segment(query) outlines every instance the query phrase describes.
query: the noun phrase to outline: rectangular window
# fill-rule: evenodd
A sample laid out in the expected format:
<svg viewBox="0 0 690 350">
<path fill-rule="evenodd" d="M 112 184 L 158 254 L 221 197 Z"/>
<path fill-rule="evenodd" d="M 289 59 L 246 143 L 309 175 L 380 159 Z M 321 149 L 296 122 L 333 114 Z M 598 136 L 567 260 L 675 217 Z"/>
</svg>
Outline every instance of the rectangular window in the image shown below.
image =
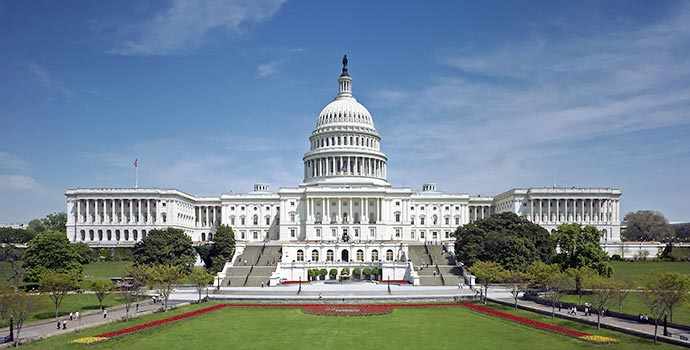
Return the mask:
<svg viewBox="0 0 690 350">
<path fill-rule="evenodd" d="M 315 231 L 316 233 L 316 237 L 321 237 L 321 229 L 317 228 Z"/>
<path fill-rule="evenodd" d="M 359 230 L 360 229 L 356 228 L 354 230 L 354 237 L 359 237 Z"/>
<path fill-rule="evenodd" d="M 241 231 L 241 239 L 245 239 L 245 231 Z"/>
<path fill-rule="evenodd" d="M 445 234 L 445 239 L 449 239 L 450 237 L 450 232 L 446 231 Z"/>
<path fill-rule="evenodd" d="M 420 231 L 420 238 L 423 239 L 425 238 L 425 231 Z"/>
<path fill-rule="evenodd" d="M 411 238 L 411 239 L 415 239 L 415 232 L 414 230 L 410 232 L 412 233 L 410 234 Z"/>
<path fill-rule="evenodd" d="M 337 231 L 334 227 L 332 230 L 332 237 L 334 237 L 334 239 L 337 235 Z"/>
<path fill-rule="evenodd" d="M 292 238 L 295 238 L 296 234 L 296 230 L 293 228 L 290 229 L 290 234 Z"/>
<path fill-rule="evenodd" d="M 400 228 L 396 228 L 395 231 L 395 236 L 396 238 L 400 238 L 401 234 L 401 230 Z"/>
<path fill-rule="evenodd" d="M 254 231 L 253 234 L 253 239 L 256 239 L 254 240 L 258 239 L 258 232 Z"/>
<path fill-rule="evenodd" d="M 370 237 L 373 237 L 371 238 L 375 237 L 376 230 L 373 226 L 371 229 L 370 227 Z"/>
</svg>

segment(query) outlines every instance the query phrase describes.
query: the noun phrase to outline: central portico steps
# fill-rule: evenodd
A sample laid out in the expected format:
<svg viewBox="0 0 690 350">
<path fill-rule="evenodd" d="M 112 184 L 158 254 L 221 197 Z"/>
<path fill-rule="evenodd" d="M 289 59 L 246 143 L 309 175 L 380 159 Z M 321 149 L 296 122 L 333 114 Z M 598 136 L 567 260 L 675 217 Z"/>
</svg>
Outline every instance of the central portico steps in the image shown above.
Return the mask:
<svg viewBox="0 0 690 350">
<path fill-rule="evenodd" d="M 435 245 L 410 245 L 408 248 L 410 258 L 420 279 L 420 284 L 430 286 L 441 286 L 445 285 L 452 286 L 457 285 L 464 280 L 460 268 L 456 266 L 455 257 L 451 254 L 443 252 L 441 246 Z"/>
<path fill-rule="evenodd" d="M 275 270 L 282 254 L 280 246 L 264 245 L 247 245 L 240 256 L 236 257 L 233 266 L 228 268 L 224 285 L 232 287 L 244 287 L 242 286 L 256 287 L 260 286 L 262 282 L 267 286 L 271 275 Z"/>
</svg>

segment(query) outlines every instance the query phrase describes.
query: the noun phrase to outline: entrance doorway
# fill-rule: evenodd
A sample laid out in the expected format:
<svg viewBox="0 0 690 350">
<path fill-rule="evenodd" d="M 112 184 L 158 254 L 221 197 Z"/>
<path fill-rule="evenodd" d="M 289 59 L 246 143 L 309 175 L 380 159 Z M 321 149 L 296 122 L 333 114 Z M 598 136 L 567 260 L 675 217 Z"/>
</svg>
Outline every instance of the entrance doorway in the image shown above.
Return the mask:
<svg viewBox="0 0 690 350">
<path fill-rule="evenodd" d="M 349 262 L 349 254 L 348 250 L 343 250 L 341 254 L 341 261 L 344 262 Z"/>
</svg>

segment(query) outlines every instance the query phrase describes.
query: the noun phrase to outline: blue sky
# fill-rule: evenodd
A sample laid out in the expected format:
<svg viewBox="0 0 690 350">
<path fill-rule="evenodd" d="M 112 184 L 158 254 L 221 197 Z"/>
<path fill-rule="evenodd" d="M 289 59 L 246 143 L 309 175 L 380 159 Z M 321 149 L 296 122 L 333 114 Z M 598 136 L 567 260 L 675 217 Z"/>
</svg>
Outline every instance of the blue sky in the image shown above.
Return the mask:
<svg viewBox="0 0 690 350">
<path fill-rule="evenodd" d="M 302 175 L 301 158 L 320 109 L 335 95 L 341 54 L 349 54 L 355 96 L 370 109 L 390 160 L 390 180 L 397 186 L 420 187 L 423 182 L 436 182 L 443 191 L 490 195 L 523 186 L 615 186 L 624 189 L 623 212 L 641 209 L 662 210 L 670 220 L 690 220 L 690 4 L 682 1 L 504 1 L 460 2 L 223 0 L 124 1 L 0 1 L 0 222 L 19 222 L 64 209 L 65 187 L 123 187 L 134 185 L 133 159 L 140 158 L 140 186 L 171 187 L 203 196 L 247 191 L 254 182 L 269 182 L 273 188 L 298 185 Z"/>
</svg>

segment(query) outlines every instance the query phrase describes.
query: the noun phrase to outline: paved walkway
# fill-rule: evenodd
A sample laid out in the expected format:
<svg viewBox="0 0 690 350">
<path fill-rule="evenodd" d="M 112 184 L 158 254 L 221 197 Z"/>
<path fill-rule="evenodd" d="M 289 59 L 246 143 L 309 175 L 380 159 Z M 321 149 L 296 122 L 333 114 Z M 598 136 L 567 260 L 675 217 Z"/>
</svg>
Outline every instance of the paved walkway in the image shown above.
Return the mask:
<svg viewBox="0 0 690 350">
<path fill-rule="evenodd" d="M 601 318 L 601 326 L 608 325 L 617 328 L 643 333 L 654 336 L 654 324 L 642 323 L 614 317 L 605 316 Z M 569 315 L 567 309 L 562 309 L 560 313 L 556 307 L 556 313 L 560 318 L 573 319 L 597 323 L 597 315 L 586 316 L 578 310 L 577 315 Z M 690 347 L 690 341 L 681 339 L 684 337 L 690 340 L 690 331 L 682 330 L 669 327 L 668 331 L 670 335 L 668 338 L 685 343 Z M 519 300 L 518 305 L 525 307 L 540 310 L 551 313 L 552 309 L 550 306 L 539 304 L 532 301 Z M 492 298 L 513 304 L 515 299 L 510 298 Z M 658 333 L 659 337 L 663 337 L 663 326 L 659 324 Z M 490 298 L 493 296 L 489 293 Z"/>
<path fill-rule="evenodd" d="M 107 318 L 104 318 L 102 312 L 99 310 L 91 312 L 81 313 L 80 320 L 69 321 L 68 316 L 63 316 L 58 319 L 67 321 L 67 330 L 58 330 L 56 326 L 57 323 L 54 317 L 49 320 L 39 321 L 27 324 L 22 328 L 20 335 L 22 341 L 38 339 L 71 332 L 78 332 L 79 330 L 104 324 L 121 320 L 125 315 L 125 309 L 123 305 L 119 305 L 108 309 Z M 150 300 L 139 302 L 139 313 L 135 311 L 135 303 L 133 303 L 130 309 L 130 318 L 149 314 L 161 307 L 161 304 L 153 304 Z M 9 335 L 9 328 L 4 328 L 0 330 L 1 337 Z M 169 302 L 170 307 L 180 302 Z"/>
</svg>

